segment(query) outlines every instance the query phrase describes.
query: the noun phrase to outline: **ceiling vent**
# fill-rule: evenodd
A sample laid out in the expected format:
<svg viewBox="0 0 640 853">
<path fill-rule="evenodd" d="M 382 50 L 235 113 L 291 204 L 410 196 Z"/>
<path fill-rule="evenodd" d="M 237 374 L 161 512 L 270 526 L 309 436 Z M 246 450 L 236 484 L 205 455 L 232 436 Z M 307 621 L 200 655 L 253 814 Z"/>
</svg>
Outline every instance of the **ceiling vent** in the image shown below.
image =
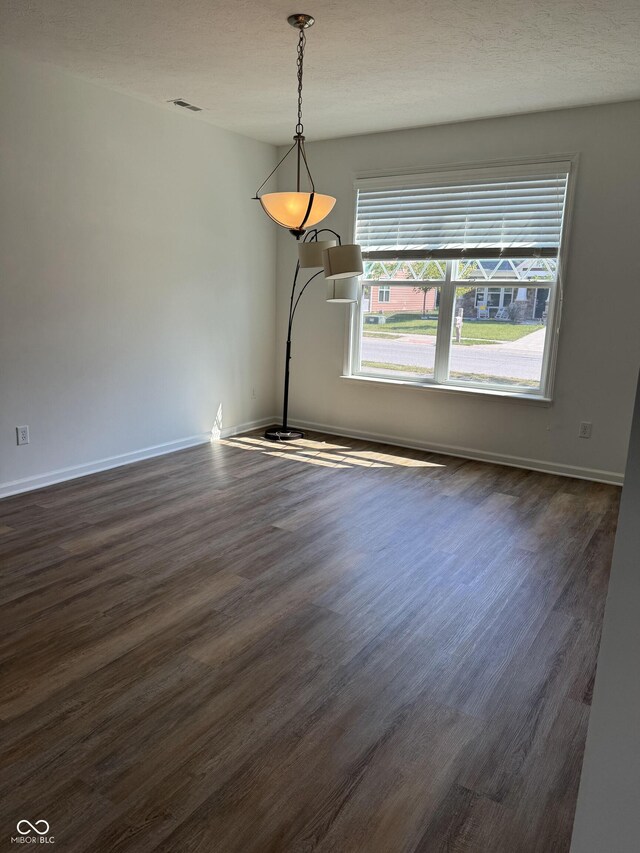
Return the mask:
<svg viewBox="0 0 640 853">
<path fill-rule="evenodd" d="M 202 111 L 202 108 L 191 104 L 181 98 L 172 99 L 168 102 L 180 107 L 190 110 L 195 112 Z"/>
</svg>

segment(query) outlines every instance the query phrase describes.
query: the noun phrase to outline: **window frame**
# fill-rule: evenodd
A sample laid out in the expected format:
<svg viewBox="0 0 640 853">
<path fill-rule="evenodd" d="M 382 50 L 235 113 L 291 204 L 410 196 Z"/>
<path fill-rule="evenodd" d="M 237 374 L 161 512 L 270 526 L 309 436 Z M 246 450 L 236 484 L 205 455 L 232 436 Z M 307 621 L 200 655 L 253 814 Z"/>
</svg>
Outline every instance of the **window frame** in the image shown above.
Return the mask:
<svg viewBox="0 0 640 853">
<path fill-rule="evenodd" d="M 453 330 L 456 286 L 470 286 L 469 279 L 455 279 L 451 276 L 454 261 L 446 260 L 445 280 L 433 280 L 434 287 L 439 288 L 439 314 L 433 377 L 414 378 L 406 377 L 396 378 L 354 369 L 361 361 L 361 308 L 364 279 L 360 284 L 357 302 L 351 305 L 347 321 L 344 362 L 342 378 L 375 383 L 463 393 L 479 393 L 485 396 L 550 403 L 553 399 L 561 316 L 564 298 L 569 242 L 576 178 L 579 156 L 573 153 L 546 156 L 522 160 L 494 161 L 490 163 L 474 163 L 433 167 L 419 171 L 363 173 L 355 174 L 353 183 L 351 239 L 355 242 L 358 188 L 365 180 L 369 186 L 377 185 L 383 188 L 401 188 L 411 181 L 422 178 L 428 179 L 460 176 L 460 172 L 483 171 L 489 179 L 494 169 L 503 177 L 513 170 L 514 174 L 530 169 L 547 168 L 560 164 L 567 169 L 567 185 L 555 281 L 528 282 L 523 286 L 548 289 L 554 297 L 549 299 L 540 386 L 534 389 L 524 387 L 456 380 L 444 378 L 449 368 L 451 341 L 451 334 L 441 334 L 444 327 Z M 498 280 L 476 282 L 479 287 L 518 287 L 517 282 Z M 394 281 L 387 282 L 396 286 L 415 286 L 415 281 Z M 424 260 L 437 260 L 430 256 Z"/>
</svg>

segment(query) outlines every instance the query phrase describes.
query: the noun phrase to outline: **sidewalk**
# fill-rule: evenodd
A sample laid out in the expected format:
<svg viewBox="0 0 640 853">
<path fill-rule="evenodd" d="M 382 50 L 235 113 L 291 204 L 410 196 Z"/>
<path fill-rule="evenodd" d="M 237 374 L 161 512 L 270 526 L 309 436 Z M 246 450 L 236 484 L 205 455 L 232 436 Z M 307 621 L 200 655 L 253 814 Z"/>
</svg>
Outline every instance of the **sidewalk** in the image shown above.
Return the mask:
<svg viewBox="0 0 640 853">
<path fill-rule="evenodd" d="M 507 346 L 514 351 L 525 352 L 542 353 L 544 346 L 546 326 L 515 341 L 509 341 L 501 342 L 501 346 Z"/>
</svg>

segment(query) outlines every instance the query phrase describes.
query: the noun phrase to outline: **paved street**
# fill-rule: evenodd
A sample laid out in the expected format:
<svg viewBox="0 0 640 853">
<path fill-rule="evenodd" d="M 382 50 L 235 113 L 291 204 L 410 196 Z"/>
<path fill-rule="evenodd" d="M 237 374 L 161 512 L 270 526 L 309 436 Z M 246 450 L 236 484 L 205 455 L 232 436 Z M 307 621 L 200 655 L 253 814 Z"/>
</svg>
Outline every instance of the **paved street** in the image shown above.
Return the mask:
<svg viewBox="0 0 640 853">
<path fill-rule="evenodd" d="M 541 329 L 517 341 L 483 345 L 452 345 L 450 371 L 526 380 L 537 380 L 540 376 L 545 329 Z M 394 339 L 375 338 L 364 336 L 362 342 L 362 360 L 427 368 L 433 368 L 435 353 L 435 337 L 423 335 L 402 335 Z"/>
</svg>

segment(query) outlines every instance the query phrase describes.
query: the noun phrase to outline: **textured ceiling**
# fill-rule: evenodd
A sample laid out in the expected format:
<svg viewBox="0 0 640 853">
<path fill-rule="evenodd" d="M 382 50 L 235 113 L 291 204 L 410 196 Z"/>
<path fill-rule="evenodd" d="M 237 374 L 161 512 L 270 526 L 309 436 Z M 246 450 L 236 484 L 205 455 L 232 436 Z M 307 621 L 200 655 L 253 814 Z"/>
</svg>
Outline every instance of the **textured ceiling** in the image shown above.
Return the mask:
<svg viewBox="0 0 640 853">
<path fill-rule="evenodd" d="M 205 109 L 197 118 L 268 142 L 283 143 L 291 138 L 295 121 L 295 70 L 296 32 L 285 23 L 287 14 L 302 11 L 315 15 L 317 24 L 309 31 L 305 67 L 305 129 L 310 140 L 337 136 L 640 97 L 640 3 L 636 0 L 417 0 L 311 0 L 301 3 L 283 0 L 0 0 L 1 44 L 76 74 L 159 103 L 180 97 Z"/>
</svg>

